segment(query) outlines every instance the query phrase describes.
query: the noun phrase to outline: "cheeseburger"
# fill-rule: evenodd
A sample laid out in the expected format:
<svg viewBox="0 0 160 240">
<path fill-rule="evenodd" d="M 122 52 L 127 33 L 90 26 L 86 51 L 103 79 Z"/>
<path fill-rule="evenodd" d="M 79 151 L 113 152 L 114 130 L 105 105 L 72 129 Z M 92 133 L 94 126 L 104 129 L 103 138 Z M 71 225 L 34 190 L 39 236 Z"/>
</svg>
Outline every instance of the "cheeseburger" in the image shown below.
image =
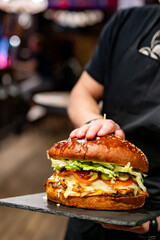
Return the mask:
<svg viewBox="0 0 160 240">
<path fill-rule="evenodd" d="M 145 202 L 145 198 L 149 196 L 143 183 L 143 178 L 148 171 L 148 162 L 146 157 L 143 152 L 131 143 L 112 134 L 102 137 L 97 137 L 92 140 L 74 138 L 58 142 L 49 150 L 47 152 L 48 157 L 51 161 L 54 172 L 53 174 L 46 183 L 46 187 L 47 199 L 60 204 L 82 208 L 102 210 L 126 210 L 139 208 L 143 206 Z"/>
</svg>

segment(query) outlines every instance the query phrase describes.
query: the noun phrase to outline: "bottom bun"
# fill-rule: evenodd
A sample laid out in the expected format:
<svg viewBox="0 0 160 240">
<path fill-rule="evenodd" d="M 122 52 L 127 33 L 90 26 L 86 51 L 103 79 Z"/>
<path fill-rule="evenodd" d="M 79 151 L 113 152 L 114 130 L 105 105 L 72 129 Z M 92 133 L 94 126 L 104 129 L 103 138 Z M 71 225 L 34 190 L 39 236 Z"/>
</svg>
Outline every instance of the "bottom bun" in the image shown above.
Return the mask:
<svg viewBox="0 0 160 240">
<path fill-rule="evenodd" d="M 66 198 L 64 196 L 64 190 L 59 191 L 58 189 L 55 189 L 50 186 L 47 185 L 46 187 L 47 199 L 53 202 L 62 204 L 68 206 L 76 207 L 79 208 L 83 208 L 99 210 L 128 210 L 140 208 L 144 205 L 146 196 L 146 193 L 135 196 L 128 197 L 130 196 L 124 197 L 113 197 L 101 195 L 98 196 L 72 197 L 71 196 Z"/>
</svg>

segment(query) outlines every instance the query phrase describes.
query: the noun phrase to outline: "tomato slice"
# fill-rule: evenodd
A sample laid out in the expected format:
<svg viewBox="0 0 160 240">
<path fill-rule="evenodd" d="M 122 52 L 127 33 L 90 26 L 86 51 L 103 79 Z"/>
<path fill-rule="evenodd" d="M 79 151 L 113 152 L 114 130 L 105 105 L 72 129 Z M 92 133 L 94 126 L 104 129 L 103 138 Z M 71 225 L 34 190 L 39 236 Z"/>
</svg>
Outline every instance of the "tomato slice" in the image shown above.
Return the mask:
<svg viewBox="0 0 160 240">
<path fill-rule="evenodd" d="M 62 171 L 58 173 L 58 176 L 62 177 L 65 176 L 72 174 L 73 174 L 76 180 L 82 183 L 86 183 L 88 184 L 95 181 L 100 178 L 100 175 L 98 175 L 98 177 L 96 179 L 90 180 L 92 176 L 91 176 L 89 171 L 85 171 L 77 170 L 78 171 L 70 170 L 62 170 Z"/>
<path fill-rule="evenodd" d="M 82 178 L 76 173 L 74 173 L 74 176 L 76 180 L 82 183 L 88 183 L 86 184 L 90 183 L 90 181 Z"/>
<path fill-rule="evenodd" d="M 57 176 L 64 176 L 69 175 L 74 173 L 76 171 L 70 170 L 63 170 L 57 174 L 59 175 Z"/>
<path fill-rule="evenodd" d="M 135 184 L 135 181 L 131 178 L 130 178 L 126 181 L 115 180 L 114 182 L 103 180 L 102 181 L 107 184 L 110 185 L 117 187 L 123 186 L 121 187 L 126 187 L 130 185 L 134 182 Z"/>
<path fill-rule="evenodd" d="M 76 172 L 80 178 L 82 178 L 86 180 L 88 180 L 92 177 L 89 175 L 91 173 L 87 171 L 85 171 L 77 170 Z"/>
<path fill-rule="evenodd" d="M 76 180 L 82 183 L 87 183 L 88 184 L 97 180 L 98 178 L 99 180 L 99 175 L 96 179 L 90 180 L 91 178 L 91 174 L 90 176 L 88 171 L 76 171 L 75 173 L 74 171 L 74 176 Z"/>
</svg>

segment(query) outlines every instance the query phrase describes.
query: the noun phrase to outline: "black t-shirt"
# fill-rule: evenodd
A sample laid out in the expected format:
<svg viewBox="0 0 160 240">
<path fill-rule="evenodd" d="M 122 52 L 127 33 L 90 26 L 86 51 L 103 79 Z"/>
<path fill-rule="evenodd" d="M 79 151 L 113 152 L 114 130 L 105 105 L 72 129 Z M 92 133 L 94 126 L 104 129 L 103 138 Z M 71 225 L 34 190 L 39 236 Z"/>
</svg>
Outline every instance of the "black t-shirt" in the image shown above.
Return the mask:
<svg viewBox="0 0 160 240">
<path fill-rule="evenodd" d="M 160 201 L 160 146 L 159 142 L 160 138 L 160 39 L 160 5 L 152 5 L 139 8 L 133 8 L 126 10 L 119 11 L 106 25 L 100 37 L 99 43 L 92 59 L 87 65 L 85 69 L 93 78 L 104 86 L 103 105 L 103 113 L 106 113 L 108 118 L 112 119 L 119 124 L 126 134 L 126 139 L 136 144 L 148 157 L 150 170 L 147 178 L 145 178 L 145 184 L 152 200 Z"/>
</svg>

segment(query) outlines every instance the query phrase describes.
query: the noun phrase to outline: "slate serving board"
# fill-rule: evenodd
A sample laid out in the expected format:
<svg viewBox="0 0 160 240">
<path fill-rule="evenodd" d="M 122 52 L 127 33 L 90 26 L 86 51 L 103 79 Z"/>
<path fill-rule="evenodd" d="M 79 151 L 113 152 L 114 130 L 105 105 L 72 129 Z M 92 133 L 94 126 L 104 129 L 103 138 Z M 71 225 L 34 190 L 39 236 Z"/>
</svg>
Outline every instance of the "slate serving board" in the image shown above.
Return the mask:
<svg viewBox="0 0 160 240">
<path fill-rule="evenodd" d="M 80 209 L 72 207 L 62 206 L 63 205 L 57 206 L 57 204 L 52 202 L 51 202 L 46 199 L 46 194 L 44 193 L 39 193 L 35 194 L 21 196 L 8 198 L 0 199 L 0 205 L 9 207 L 16 208 L 44 213 L 54 214 L 63 216 L 74 217 L 82 219 L 97 221 L 118 225 L 131 226 L 136 226 L 141 224 L 155 217 L 160 216 L 160 204 L 147 203 L 144 207 L 136 210 L 124 211 L 106 211 L 92 210 Z"/>
</svg>

